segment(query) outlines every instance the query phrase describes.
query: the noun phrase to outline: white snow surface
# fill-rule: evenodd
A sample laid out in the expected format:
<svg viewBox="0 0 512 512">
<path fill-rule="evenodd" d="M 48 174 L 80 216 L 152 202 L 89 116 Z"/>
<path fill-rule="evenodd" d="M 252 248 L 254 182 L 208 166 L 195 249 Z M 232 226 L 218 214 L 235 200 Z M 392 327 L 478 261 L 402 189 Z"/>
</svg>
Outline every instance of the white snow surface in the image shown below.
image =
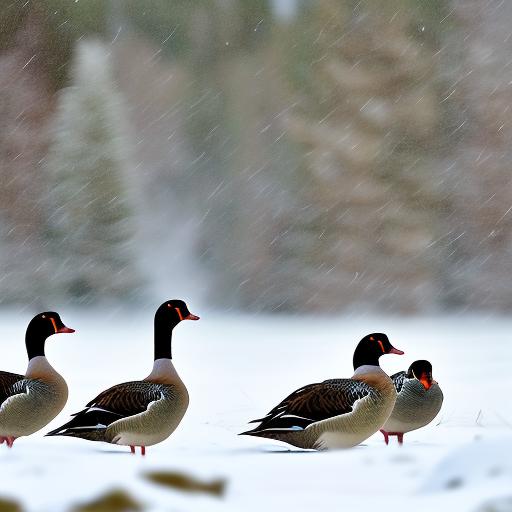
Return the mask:
<svg viewBox="0 0 512 512">
<path fill-rule="evenodd" d="M 116 383 L 143 378 L 150 372 L 153 352 L 152 312 L 129 314 L 87 311 L 60 311 L 64 323 L 78 332 L 49 338 L 46 356 L 67 381 L 71 392 L 65 410 L 43 431 L 16 441 L 12 450 L 0 445 L 0 498 L 16 499 L 29 511 L 65 511 L 117 487 L 125 490 L 151 511 L 257 511 L 366 510 L 463 511 L 492 510 L 489 504 L 511 504 L 512 489 L 512 342 L 512 319 L 465 315 L 425 318 L 397 318 L 366 316 L 333 318 L 320 316 L 302 317 L 236 315 L 230 312 L 202 313 L 200 322 L 184 322 L 175 329 L 173 340 L 174 363 L 190 393 L 190 407 L 178 430 L 165 442 L 148 448 L 146 458 L 131 455 L 127 448 L 69 438 L 45 438 L 43 434 L 65 422 L 99 392 Z M 425 428 L 406 434 L 404 447 L 397 446 L 395 437 L 386 447 L 379 432 L 354 449 L 331 452 L 302 451 L 278 442 L 236 435 L 249 427 L 245 422 L 262 416 L 292 391 L 305 384 L 352 375 L 352 353 L 358 341 L 369 332 L 386 332 L 394 346 L 405 351 L 405 356 L 388 355 L 381 358 L 381 367 L 390 374 L 406 368 L 414 359 L 430 359 L 434 376 L 444 390 L 445 402 L 437 419 Z M 0 370 L 23 373 L 26 367 L 24 332 L 31 315 L 24 312 L 0 313 Z M 218 477 L 227 479 L 227 490 L 223 499 L 206 494 L 189 494 L 150 483 L 141 476 L 147 470 L 181 471 L 206 482 Z"/>
</svg>

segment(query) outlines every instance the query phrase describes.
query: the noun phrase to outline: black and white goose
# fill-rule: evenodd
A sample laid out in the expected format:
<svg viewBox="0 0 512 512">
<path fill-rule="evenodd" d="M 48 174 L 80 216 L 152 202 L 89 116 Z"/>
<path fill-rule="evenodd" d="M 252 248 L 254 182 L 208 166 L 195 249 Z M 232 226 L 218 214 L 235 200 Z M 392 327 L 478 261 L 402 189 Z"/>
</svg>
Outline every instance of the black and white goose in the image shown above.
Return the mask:
<svg viewBox="0 0 512 512">
<path fill-rule="evenodd" d="M 68 395 L 68 390 L 65 380 L 50 364 L 45 356 L 45 343 L 48 337 L 60 333 L 70 333 L 75 332 L 63 324 L 58 313 L 49 311 L 38 314 L 30 322 L 26 331 L 26 348 L 29 361 L 25 375 L 16 374 L 0 371 L 0 444 L 6 443 L 10 449 L 15 441 L 19 437 L 31 435 L 44 427 L 60 413 L 66 403 Z"/>
<path fill-rule="evenodd" d="M 305 386 L 295 391 L 274 408 L 263 418 L 251 422 L 260 424 L 254 429 L 241 434 L 278 440 L 302 448 L 322 450 L 353 447 L 377 432 L 387 419 L 393 409 L 397 395 L 393 383 L 387 374 L 380 368 L 379 359 L 383 354 L 403 354 L 403 352 L 394 348 L 384 333 L 373 333 L 364 337 L 356 347 L 353 358 L 354 374 L 350 379 L 334 379 Z"/>
<path fill-rule="evenodd" d="M 411 364 L 407 372 L 402 371 L 390 376 L 397 391 L 397 399 L 393 411 L 381 430 L 387 445 L 389 441 L 389 436 L 397 436 L 398 443 L 403 444 L 403 434 L 427 425 L 436 417 L 440 410 L 443 402 L 443 394 L 438 384 L 432 377 L 432 364 L 426 360 L 417 360 Z"/>
<path fill-rule="evenodd" d="M 162 304 L 156 312 L 154 322 L 154 362 L 152 372 L 143 380 L 123 383 L 112 387 L 101 393 L 87 404 L 86 408 L 76 414 L 69 422 L 47 434 L 51 436 L 71 436 L 93 441 L 101 441 L 114 444 L 130 446 L 131 452 L 135 454 L 135 447 L 140 445 L 142 455 L 145 455 L 145 448 L 163 441 L 171 435 L 180 423 L 188 407 L 189 399 L 187 389 L 172 364 L 171 340 L 173 328 L 184 320 L 199 320 L 198 316 L 192 314 L 183 300 L 169 300 Z"/>
</svg>

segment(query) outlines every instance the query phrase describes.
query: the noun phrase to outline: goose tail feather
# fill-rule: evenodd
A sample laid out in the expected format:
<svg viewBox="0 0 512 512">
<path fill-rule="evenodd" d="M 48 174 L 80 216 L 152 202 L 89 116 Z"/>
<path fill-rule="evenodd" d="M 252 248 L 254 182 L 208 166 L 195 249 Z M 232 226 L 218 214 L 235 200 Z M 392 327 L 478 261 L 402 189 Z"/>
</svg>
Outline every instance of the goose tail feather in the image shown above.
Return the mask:
<svg viewBox="0 0 512 512">
<path fill-rule="evenodd" d="M 93 441 L 106 441 L 105 435 L 108 425 L 121 416 L 107 411 L 92 408 L 88 408 L 72 416 L 72 419 L 63 425 L 47 433 L 46 436 L 64 436 L 75 437 Z"/>
</svg>

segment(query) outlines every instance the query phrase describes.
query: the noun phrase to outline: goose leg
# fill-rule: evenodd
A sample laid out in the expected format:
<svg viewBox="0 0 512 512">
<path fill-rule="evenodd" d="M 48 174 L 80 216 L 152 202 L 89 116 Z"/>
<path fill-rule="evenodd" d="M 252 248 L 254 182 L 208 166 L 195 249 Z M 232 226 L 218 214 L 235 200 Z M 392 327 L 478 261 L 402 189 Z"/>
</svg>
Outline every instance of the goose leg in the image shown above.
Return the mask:
<svg viewBox="0 0 512 512">
<path fill-rule="evenodd" d="M 0 445 L 4 443 L 5 440 L 6 442 L 6 438 L 2 436 L 0 436 Z"/>
<path fill-rule="evenodd" d="M 144 456 L 145 456 L 145 446 L 141 446 L 140 449 L 141 447 L 141 455 Z"/>
<path fill-rule="evenodd" d="M 397 433 L 397 437 L 399 445 L 402 445 L 403 443 L 403 439 L 404 433 Z"/>
<path fill-rule="evenodd" d="M 12 436 L 7 436 L 6 441 L 8 447 L 11 448 L 12 448 L 13 445 L 16 438 Z"/>
<path fill-rule="evenodd" d="M 388 445 L 389 443 L 389 436 L 388 432 L 384 431 L 385 430 L 380 430 L 380 431 L 384 436 L 385 444 Z"/>
<path fill-rule="evenodd" d="M 135 454 L 135 446 L 131 445 L 130 444 L 130 449 L 132 454 Z"/>
</svg>

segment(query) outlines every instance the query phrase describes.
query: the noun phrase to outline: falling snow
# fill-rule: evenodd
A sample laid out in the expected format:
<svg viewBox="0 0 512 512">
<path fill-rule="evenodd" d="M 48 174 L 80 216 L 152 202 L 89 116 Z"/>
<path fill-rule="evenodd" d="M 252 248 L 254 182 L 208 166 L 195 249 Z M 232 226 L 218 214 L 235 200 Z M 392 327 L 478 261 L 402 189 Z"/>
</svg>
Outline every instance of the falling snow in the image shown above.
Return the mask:
<svg viewBox="0 0 512 512">
<path fill-rule="evenodd" d="M 314 340 L 319 318 L 345 318 L 365 328 L 367 318 L 407 317 L 446 313 L 491 318 L 512 311 L 512 183 L 510 171 L 512 149 L 512 3 L 501 0 L 390 1 L 382 2 L 272 0 L 197 2 L 139 2 L 135 0 L 100 2 L 12 1 L 3 5 L 0 44 L 0 305 L 15 315 L 44 310 L 95 306 L 99 312 L 128 309 L 147 312 L 164 297 L 182 297 L 216 311 L 225 319 L 239 312 L 276 323 L 279 315 L 308 316 L 303 327 Z M 289 336 L 286 347 L 269 334 L 269 346 L 292 355 L 295 349 Z M 321 366 L 304 347 L 309 366 Z M 503 418 L 510 418 L 510 407 L 503 405 Z M 288 367 L 287 380 L 297 376 Z M 414 329 L 403 336 L 416 339 Z"/>
</svg>

